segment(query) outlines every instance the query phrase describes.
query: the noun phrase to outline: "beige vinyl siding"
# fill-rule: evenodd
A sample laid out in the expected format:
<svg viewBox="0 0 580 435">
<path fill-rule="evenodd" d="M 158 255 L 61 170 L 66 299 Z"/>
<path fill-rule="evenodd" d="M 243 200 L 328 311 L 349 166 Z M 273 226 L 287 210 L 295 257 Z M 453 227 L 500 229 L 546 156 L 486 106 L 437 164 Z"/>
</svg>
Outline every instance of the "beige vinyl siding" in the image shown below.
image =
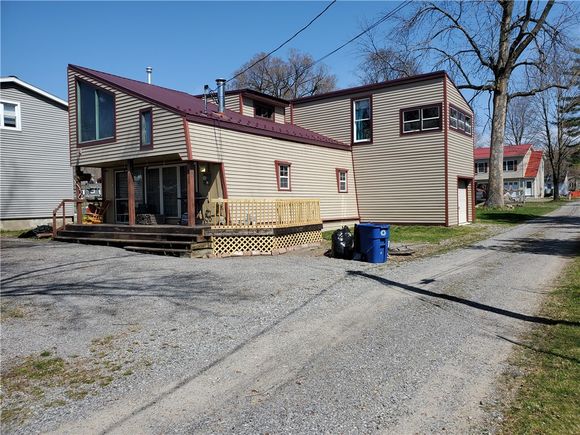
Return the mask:
<svg viewBox="0 0 580 435">
<path fill-rule="evenodd" d="M 243 115 L 247 116 L 254 117 L 254 110 L 253 101 L 252 99 L 247 97 L 243 97 L 243 106 L 242 111 L 243 109 Z"/>
<path fill-rule="evenodd" d="M 285 122 L 285 110 L 283 107 L 277 106 L 276 105 L 274 114 L 275 118 L 275 122 L 284 124 Z"/>
<path fill-rule="evenodd" d="M 200 161 L 219 162 L 224 164 L 226 180 L 229 198 L 319 198 L 321 202 L 321 212 L 323 219 L 345 219 L 358 217 L 351 156 L 350 151 L 298 143 L 272 138 L 243 133 L 190 122 L 189 127 L 194 159 Z M 291 191 L 278 191 L 275 164 L 276 160 L 291 162 Z M 336 168 L 348 168 L 348 193 L 337 193 Z"/>
<path fill-rule="evenodd" d="M 16 84 L 4 83 L 1 90 L 0 100 L 20 103 L 21 130 L 0 129 L 0 220 L 49 218 L 62 199 L 73 197 L 73 176 L 68 157 L 68 117 L 66 107 Z"/>
<path fill-rule="evenodd" d="M 468 136 L 451 129 L 447 124 L 448 132 L 448 184 L 449 188 L 448 195 L 449 219 L 449 225 L 458 225 L 458 204 L 457 199 L 458 177 L 465 178 L 474 178 L 474 161 L 473 157 L 474 143 L 473 136 Z M 467 113 L 471 115 L 473 121 L 473 114 L 471 109 L 461 96 L 460 92 L 448 78 L 447 81 L 447 91 L 448 103 L 457 107 Z M 472 221 L 471 197 L 472 199 L 471 186 L 469 186 L 468 197 L 468 220 Z M 448 118 L 449 111 L 447 111 L 446 123 L 449 123 Z"/>
<path fill-rule="evenodd" d="M 351 144 L 351 117 L 350 96 L 346 97 L 341 97 L 331 98 L 327 100 L 318 100 L 301 104 L 294 104 L 294 124 L 298 125 L 339 141 L 347 144 Z"/>
<path fill-rule="evenodd" d="M 443 102 L 443 82 L 441 78 L 428 81 L 385 88 L 372 93 L 373 132 L 373 144 L 354 144 L 353 150 L 360 216 L 363 221 L 410 223 L 428 223 L 445 224 L 444 136 L 442 131 L 400 136 L 400 109 Z M 346 143 L 351 142 L 351 98 L 363 97 L 370 94 L 362 93 L 295 105 L 294 118 L 295 123 Z"/>
<path fill-rule="evenodd" d="M 225 98 L 225 105 L 226 109 L 234 111 L 239 113 L 240 111 L 240 95 L 238 94 L 235 94 L 231 95 L 226 95 Z"/>
<path fill-rule="evenodd" d="M 71 157 L 71 164 L 83 166 L 101 166 L 107 162 L 118 161 L 166 155 L 179 155 L 181 159 L 187 159 L 187 151 L 182 117 L 174 113 L 143 100 L 136 98 L 81 74 L 69 70 L 68 80 Z M 77 116 L 75 96 L 75 76 L 115 94 L 116 124 L 116 142 L 92 145 L 87 145 L 77 148 Z M 153 111 L 153 150 L 140 151 L 139 110 L 150 107 Z"/>
</svg>

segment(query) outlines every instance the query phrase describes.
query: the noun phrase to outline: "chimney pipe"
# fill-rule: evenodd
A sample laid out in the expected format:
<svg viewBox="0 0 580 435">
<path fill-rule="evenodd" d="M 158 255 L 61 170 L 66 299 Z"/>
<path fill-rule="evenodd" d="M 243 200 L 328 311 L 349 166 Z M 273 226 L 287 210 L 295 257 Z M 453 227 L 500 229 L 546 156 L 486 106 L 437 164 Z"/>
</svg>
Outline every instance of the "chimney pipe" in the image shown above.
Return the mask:
<svg viewBox="0 0 580 435">
<path fill-rule="evenodd" d="M 224 79 L 216 79 L 217 88 L 218 108 L 218 112 L 220 113 L 224 113 L 225 111 L 225 86 L 226 80 Z"/>
<path fill-rule="evenodd" d="M 146 67 L 147 79 L 148 84 L 151 84 L 151 80 L 152 72 L 153 68 L 151 66 L 147 66 L 149 67 Z"/>
</svg>

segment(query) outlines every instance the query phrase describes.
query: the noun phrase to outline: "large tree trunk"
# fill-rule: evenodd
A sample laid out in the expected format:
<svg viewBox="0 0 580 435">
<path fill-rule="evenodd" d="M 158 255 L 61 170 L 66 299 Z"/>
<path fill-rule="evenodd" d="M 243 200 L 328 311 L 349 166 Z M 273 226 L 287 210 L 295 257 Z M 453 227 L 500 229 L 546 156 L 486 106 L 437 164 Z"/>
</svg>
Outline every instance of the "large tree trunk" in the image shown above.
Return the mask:
<svg viewBox="0 0 580 435">
<path fill-rule="evenodd" d="M 508 78 L 504 77 L 497 80 L 497 88 L 494 92 L 493 103 L 493 111 L 491 137 L 491 150 L 489 170 L 489 181 L 488 196 L 485 205 L 491 207 L 503 207 L 504 203 L 503 172 L 503 151 L 505 135 L 505 130 L 508 100 L 507 88 Z"/>
</svg>

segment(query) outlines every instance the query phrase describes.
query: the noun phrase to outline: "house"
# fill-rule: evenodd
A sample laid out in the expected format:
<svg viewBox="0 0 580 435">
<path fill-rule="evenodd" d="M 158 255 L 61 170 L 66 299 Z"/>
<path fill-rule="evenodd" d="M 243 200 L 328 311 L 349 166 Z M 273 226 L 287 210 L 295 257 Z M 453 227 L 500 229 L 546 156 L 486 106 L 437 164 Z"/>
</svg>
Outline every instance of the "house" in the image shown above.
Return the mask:
<svg viewBox="0 0 580 435">
<path fill-rule="evenodd" d="M 531 144 L 516 145 L 504 146 L 503 174 L 505 191 L 513 193 L 518 192 L 522 192 L 526 197 L 541 198 L 544 196 L 544 169 L 543 152 L 534 150 Z M 490 147 L 481 147 L 474 150 L 474 168 L 475 168 L 477 188 L 486 191 L 489 179 L 489 171 Z"/>
<path fill-rule="evenodd" d="M 0 228 L 7 230 L 25 229 L 49 222 L 54 208 L 64 198 L 73 198 L 73 177 L 69 161 L 68 128 L 68 106 L 67 102 L 15 77 L 2 77 L 0 81 L 0 149 L 1 159 L 0 182 Z M 72 216 L 72 208 L 66 216 Z"/>
<path fill-rule="evenodd" d="M 290 121 L 351 146 L 360 218 L 364 221 L 410 224 L 456 225 L 474 221 L 473 124 L 473 110 L 444 71 L 440 71 L 371 85 L 356 87 L 298 99 L 291 102 Z"/>
<path fill-rule="evenodd" d="M 380 222 L 455 225 L 473 221 L 473 112 L 444 72 L 435 73 L 296 100 L 290 102 L 247 89 L 225 91 L 224 80 L 218 80 L 218 106 L 202 97 L 70 64 L 68 70 L 70 141 L 70 162 L 74 167 L 101 168 L 103 199 L 111 205 L 103 219 L 112 231 L 130 232 L 119 224 L 137 225 L 145 218 L 160 225 L 185 225 L 212 235 L 214 244 L 221 241 L 232 249 L 243 252 L 247 237 L 269 247 L 287 245 L 290 240 L 319 240 L 321 224 L 330 228 L 363 220 Z M 300 229 L 300 236 L 292 235 L 291 226 Z M 74 239 L 82 229 L 74 228 Z"/>
</svg>

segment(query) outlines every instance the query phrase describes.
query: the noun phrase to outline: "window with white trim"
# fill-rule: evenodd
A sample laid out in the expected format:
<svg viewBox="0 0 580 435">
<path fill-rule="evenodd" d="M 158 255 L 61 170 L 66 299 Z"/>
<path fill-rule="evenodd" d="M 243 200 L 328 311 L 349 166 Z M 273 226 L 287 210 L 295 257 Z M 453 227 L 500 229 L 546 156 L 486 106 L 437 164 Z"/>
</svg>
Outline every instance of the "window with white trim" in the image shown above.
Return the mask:
<svg viewBox="0 0 580 435">
<path fill-rule="evenodd" d="M 276 162 L 277 170 L 278 190 L 291 190 L 291 173 L 290 164 L 286 162 Z"/>
<path fill-rule="evenodd" d="M 370 98 L 363 98 L 365 99 L 353 100 L 353 142 L 357 143 L 360 142 L 370 142 L 372 139 L 372 123 L 371 102 Z"/>
<path fill-rule="evenodd" d="M 517 171 L 517 160 L 504 160 L 503 165 L 503 171 Z"/>
<path fill-rule="evenodd" d="M 406 109 L 402 109 L 402 122 L 401 131 L 403 134 L 427 131 L 438 130 L 441 128 L 441 120 L 440 105 L 434 105 L 432 106 L 427 106 L 418 108 Z"/>
<path fill-rule="evenodd" d="M 475 165 L 475 172 L 478 173 L 487 173 L 488 171 L 488 163 L 486 162 L 476 162 Z"/>
<path fill-rule="evenodd" d="M 347 193 L 348 191 L 348 171 L 344 169 L 337 169 L 336 174 L 337 172 L 337 176 L 338 192 L 341 193 Z"/>
<path fill-rule="evenodd" d="M 456 108 L 451 106 L 449 114 L 449 125 L 452 129 L 457 130 L 468 135 L 472 135 L 472 116 Z"/>
<path fill-rule="evenodd" d="M 21 122 L 20 103 L 16 102 L 8 101 L 0 101 L 0 128 L 14 130 L 21 130 Z"/>
</svg>

